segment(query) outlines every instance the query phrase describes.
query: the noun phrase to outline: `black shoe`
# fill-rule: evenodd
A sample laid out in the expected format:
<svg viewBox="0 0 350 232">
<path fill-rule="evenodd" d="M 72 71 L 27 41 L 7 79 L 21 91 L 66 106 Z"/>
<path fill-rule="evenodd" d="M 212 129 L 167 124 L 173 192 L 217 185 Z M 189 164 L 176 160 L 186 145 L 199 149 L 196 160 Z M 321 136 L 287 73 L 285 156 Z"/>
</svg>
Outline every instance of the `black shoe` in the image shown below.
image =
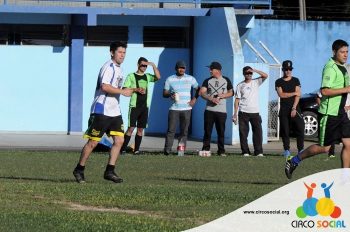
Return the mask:
<svg viewBox="0 0 350 232">
<path fill-rule="evenodd" d="M 74 169 L 73 174 L 75 178 L 78 183 L 85 183 L 85 181 L 84 172 L 82 171 L 80 171 L 76 169 Z"/>
<path fill-rule="evenodd" d="M 170 153 L 166 151 L 165 150 L 163 154 L 166 156 L 169 156 Z"/>
<path fill-rule="evenodd" d="M 107 172 L 107 170 L 104 174 L 104 178 L 105 180 L 109 180 L 115 182 L 115 183 L 119 183 L 123 182 L 123 179 L 116 174 L 117 173 L 111 172 Z"/>
<path fill-rule="evenodd" d="M 295 169 L 296 169 L 297 165 L 292 162 L 290 158 L 289 160 L 286 161 L 285 166 L 285 173 L 288 179 L 291 179 L 292 178 L 292 174 Z"/>
</svg>

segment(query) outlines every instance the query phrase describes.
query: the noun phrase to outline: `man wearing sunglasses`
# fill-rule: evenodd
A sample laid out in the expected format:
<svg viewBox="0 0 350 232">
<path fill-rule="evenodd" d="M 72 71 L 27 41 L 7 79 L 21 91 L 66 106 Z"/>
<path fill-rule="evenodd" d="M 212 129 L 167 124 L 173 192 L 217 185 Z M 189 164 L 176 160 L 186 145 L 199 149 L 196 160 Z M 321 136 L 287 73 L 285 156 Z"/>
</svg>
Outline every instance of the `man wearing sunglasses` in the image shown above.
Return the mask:
<svg viewBox="0 0 350 232">
<path fill-rule="evenodd" d="M 267 74 L 261 71 L 253 69 L 249 65 L 243 68 L 244 81 L 240 82 L 237 86 L 236 90 L 234 108 L 234 114 L 232 118 L 233 122 L 237 125 L 237 118 L 238 120 L 239 128 L 240 143 L 243 156 L 247 157 L 251 154 L 249 150 L 247 139 L 249 132 L 249 122 L 252 128 L 253 136 L 254 155 L 259 157 L 263 157 L 262 138 L 262 128 L 261 123 L 262 121 L 259 112 L 259 88 L 261 84 L 265 81 L 268 76 Z M 257 73 L 259 76 L 258 78 L 252 79 L 253 73 Z M 237 111 L 238 113 L 238 118 L 237 117 Z"/>
<path fill-rule="evenodd" d="M 128 128 L 124 136 L 124 141 L 121 151 L 125 152 L 128 144 L 130 140 L 135 127 L 137 127 L 137 132 L 135 136 L 135 141 L 134 154 L 139 154 L 139 150 L 141 143 L 143 134 L 143 130 L 147 127 L 148 115 L 149 108 L 151 99 L 148 95 L 148 87 L 149 83 L 158 81 L 161 78 L 160 73 L 157 67 L 153 62 L 149 62 L 145 57 L 139 57 L 137 64 L 137 71 L 128 75 L 123 87 L 124 88 L 130 88 L 134 91 L 131 97 L 129 104 L 129 122 Z M 146 71 L 148 66 L 152 66 L 154 74 L 146 73 Z"/>
<path fill-rule="evenodd" d="M 186 74 L 186 63 L 180 59 L 175 65 L 175 69 L 176 73 L 168 77 L 165 82 L 163 92 L 163 97 L 172 99 L 172 104 L 169 110 L 168 115 L 168 127 L 165 142 L 164 151 L 164 155 L 169 155 L 172 149 L 175 134 L 177 125 L 178 121 L 180 125 L 180 134 L 178 139 L 179 147 L 180 143 L 185 148 L 187 140 L 188 128 L 190 123 L 192 108 L 195 104 L 198 97 L 199 86 L 197 81 L 193 76 Z M 191 98 L 192 94 L 191 94 L 193 88 L 195 91 L 194 97 Z"/>
<path fill-rule="evenodd" d="M 282 138 L 284 151 L 283 155 L 287 158 L 290 156 L 290 125 L 292 125 L 294 131 L 297 139 L 297 146 L 299 153 L 304 147 L 304 129 L 305 125 L 304 122 L 299 105 L 299 103 L 301 92 L 301 87 L 300 82 L 298 78 L 292 76 L 292 72 L 293 68 L 292 61 L 288 60 L 284 60 L 282 64 L 283 77 L 276 80 L 275 86 L 277 93 L 280 98 L 280 109 L 279 113 L 280 127 L 280 133 Z"/>
</svg>

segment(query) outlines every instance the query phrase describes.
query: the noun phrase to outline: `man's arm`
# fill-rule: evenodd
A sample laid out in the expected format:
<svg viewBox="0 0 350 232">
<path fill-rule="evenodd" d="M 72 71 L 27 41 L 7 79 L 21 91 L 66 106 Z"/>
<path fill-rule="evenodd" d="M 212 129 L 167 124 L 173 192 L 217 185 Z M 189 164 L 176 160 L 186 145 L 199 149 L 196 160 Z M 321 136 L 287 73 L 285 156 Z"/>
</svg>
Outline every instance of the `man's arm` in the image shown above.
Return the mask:
<svg viewBox="0 0 350 232">
<path fill-rule="evenodd" d="M 153 69 L 154 73 L 155 76 L 158 81 L 161 77 L 160 72 L 156 65 L 152 62 L 146 62 L 147 65 L 151 65 Z"/>
<path fill-rule="evenodd" d="M 238 108 L 239 106 L 240 98 L 235 97 L 237 98 L 235 98 L 234 107 L 234 113 L 232 117 L 232 120 L 236 125 L 237 123 Z"/>
<path fill-rule="evenodd" d="M 326 88 L 322 88 L 321 91 L 322 96 L 332 96 L 341 95 L 345 93 L 349 93 L 350 91 L 350 86 L 347 86 L 347 87 L 336 89 Z"/>
<path fill-rule="evenodd" d="M 264 72 L 259 70 L 253 69 L 253 72 L 258 73 L 262 79 L 266 79 L 268 76 L 269 75 Z"/>
<path fill-rule="evenodd" d="M 301 94 L 296 91 L 291 93 L 287 93 L 283 92 L 282 87 L 278 87 L 276 88 L 278 96 L 281 98 L 287 98 L 291 97 L 296 96 L 299 94 Z"/>
<path fill-rule="evenodd" d="M 211 96 L 207 94 L 207 88 L 202 86 L 200 89 L 199 95 L 204 99 L 215 104 L 219 104 L 220 100 L 219 98 L 214 98 Z"/>
<path fill-rule="evenodd" d="M 133 89 L 129 88 L 125 88 L 121 89 L 122 88 L 116 88 L 109 84 L 107 84 L 103 83 L 101 88 L 102 90 L 103 91 L 109 94 L 121 94 L 125 96 L 131 96 L 133 92 Z"/>
<path fill-rule="evenodd" d="M 299 102 L 301 94 L 301 90 L 300 86 L 296 86 L 295 91 L 296 93 L 297 91 L 297 95 L 295 97 L 293 105 L 292 110 L 296 110 L 296 108 Z"/>
</svg>

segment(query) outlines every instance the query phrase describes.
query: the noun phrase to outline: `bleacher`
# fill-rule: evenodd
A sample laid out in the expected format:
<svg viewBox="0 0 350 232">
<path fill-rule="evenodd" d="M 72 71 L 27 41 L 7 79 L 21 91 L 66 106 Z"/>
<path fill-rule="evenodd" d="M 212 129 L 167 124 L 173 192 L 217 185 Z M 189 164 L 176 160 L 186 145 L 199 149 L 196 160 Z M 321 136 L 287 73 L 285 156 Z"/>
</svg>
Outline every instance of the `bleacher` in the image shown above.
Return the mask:
<svg viewBox="0 0 350 232">
<path fill-rule="evenodd" d="M 271 0 L 92 0 L 88 1 L 84 0 L 1 0 L 0 5 L 25 6 L 41 6 L 70 7 L 113 7 L 136 8 L 203 8 L 203 7 L 207 8 L 219 6 L 233 6 L 239 8 L 244 8 L 253 9 L 256 7 L 271 10 Z"/>
</svg>

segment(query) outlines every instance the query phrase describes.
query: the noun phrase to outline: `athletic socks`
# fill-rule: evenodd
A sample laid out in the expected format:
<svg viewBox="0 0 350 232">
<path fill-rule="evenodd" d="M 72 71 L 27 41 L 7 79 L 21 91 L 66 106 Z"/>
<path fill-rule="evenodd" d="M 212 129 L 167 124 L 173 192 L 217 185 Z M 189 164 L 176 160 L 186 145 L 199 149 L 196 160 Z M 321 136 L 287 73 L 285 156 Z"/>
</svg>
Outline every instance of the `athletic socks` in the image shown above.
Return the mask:
<svg viewBox="0 0 350 232">
<path fill-rule="evenodd" d="M 298 164 L 302 161 L 299 155 L 300 153 L 298 155 L 294 156 L 291 160 L 292 163 L 296 165 L 300 165 Z"/>
<path fill-rule="evenodd" d="M 126 134 L 124 134 L 124 142 L 121 148 L 121 151 L 125 151 L 127 147 L 130 140 L 131 136 L 129 136 Z"/>
<path fill-rule="evenodd" d="M 135 137 L 135 145 L 134 152 L 137 151 L 139 151 L 140 145 L 142 140 L 142 136 L 140 136 L 136 134 Z"/>
<path fill-rule="evenodd" d="M 113 172 L 115 168 L 115 165 L 111 165 L 109 163 L 106 167 L 106 172 Z"/>
<path fill-rule="evenodd" d="M 84 171 L 85 167 L 86 166 L 82 166 L 78 163 L 75 169 L 79 171 Z"/>
</svg>

